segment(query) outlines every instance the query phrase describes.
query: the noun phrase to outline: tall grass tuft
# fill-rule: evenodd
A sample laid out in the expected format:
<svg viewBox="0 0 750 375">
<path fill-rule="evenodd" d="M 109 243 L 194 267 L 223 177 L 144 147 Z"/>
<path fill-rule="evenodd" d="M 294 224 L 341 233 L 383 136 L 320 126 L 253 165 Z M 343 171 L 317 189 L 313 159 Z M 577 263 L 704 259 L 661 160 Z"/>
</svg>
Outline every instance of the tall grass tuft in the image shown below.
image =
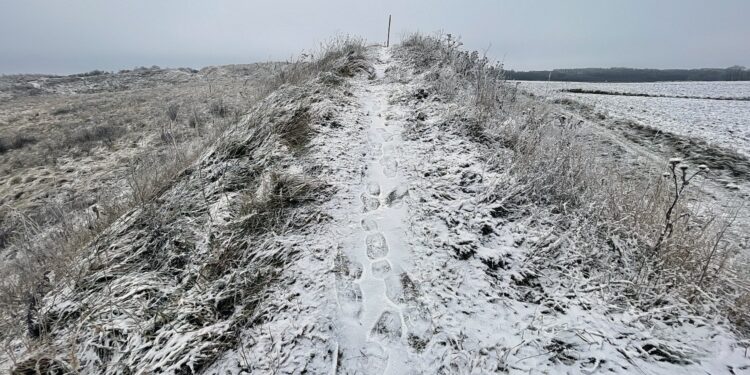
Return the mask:
<svg viewBox="0 0 750 375">
<path fill-rule="evenodd" d="M 717 212 L 709 208 L 699 185 L 712 175 L 706 166 L 690 165 L 680 160 L 665 161 L 661 168 L 635 168 L 624 162 L 600 156 L 593 147 L 592 134 L 582 127 L 582 121 L 569 118 L 547 105 L 521 96 L 515 86 L 504 80 L 502 65 L 490 63 L 481 53 L 461 51 L 461 42 L 450 35 L 427 36 L 415 34 L 405 38 L 396 53 L 431 85 L 430 90 L 443 97 L 466 105 L 466 114 L 458 120 L 467 134 L 489 146 L 494 167 L 508 175 L 508 179 L 486 194 L 485 199 L 499 203 L 509 210 L 532 204 L 549 210 L 557 219 L 556 231 L 559 235 L 574 238 L 579 249 L 585 249 L 586 254 L 572 256 L 583 264 L 594 265 L 600 278 L 610 278 L 614 273 L 629 281 L 623 292 L 644 307 L 655 305 L 670 295 L 674 301 L 689 300 L 697 308 L 722 306 L 726 310 L 738 311 L 733 301 L 748 301 L 748 281 L 731 268 L 732 258 L 740 246 L 729 230 L 740 208 L 727 212 Z"/>
</svg>

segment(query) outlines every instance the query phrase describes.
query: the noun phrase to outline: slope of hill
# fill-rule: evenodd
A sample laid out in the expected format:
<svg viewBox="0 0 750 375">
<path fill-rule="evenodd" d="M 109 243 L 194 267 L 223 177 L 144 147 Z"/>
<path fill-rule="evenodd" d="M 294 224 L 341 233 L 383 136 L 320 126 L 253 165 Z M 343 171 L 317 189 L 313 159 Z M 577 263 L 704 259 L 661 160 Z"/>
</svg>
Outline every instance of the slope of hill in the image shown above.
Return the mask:
<svg viewBox="0 0 750 375">
<path fill-rule="evenodd" d="M 703 209 L 695 182 L 709 177 L 706 167 L 643 157 L 614 141 L 619 139 L 567 109 L 528 97 L 503 81 L 500 68 L 456 48 L 454 41 L 414 36 L 393 48 L 366 47 L 359 40 L 343 40 L 330 46 L 318 60 L 297 62 L 274 74 L 268 93 L 171 178 L 70 255 L 66 272 L 50 268 L 2 311 L 4 350 L 0 364 L 14 373 L 173 374 L 313 373 L 317 374 L 506 373 L 739 373 L 750 368 L 741 334 L 746 322 L 747 287 L 731 257 L 741 246 L 724 216 Z M 2 286 L 19 287 L 12 278 Z"/>
</svg>

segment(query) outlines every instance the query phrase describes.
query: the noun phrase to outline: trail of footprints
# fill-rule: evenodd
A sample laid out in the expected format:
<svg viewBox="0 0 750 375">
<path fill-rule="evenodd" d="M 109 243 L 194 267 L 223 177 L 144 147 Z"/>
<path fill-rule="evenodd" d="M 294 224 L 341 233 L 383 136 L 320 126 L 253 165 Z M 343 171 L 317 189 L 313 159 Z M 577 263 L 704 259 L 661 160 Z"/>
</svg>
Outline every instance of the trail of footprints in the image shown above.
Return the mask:
<svg viewBox="0 0 750 375">
<path fill-rule="evenodd" d="M 365 241 L 365 248 L 370 264 L 372 277 L 383 280 L 387 297 L 393 303 L 393 307 L 383 306 L 384 310 L 371 330 L 370 336 L 377 341 L 384 343 L 398 342 L 405 336 L 407 343 L 416 350 L 424 349 L 432 334 L 432 322 L 430 313 L 426 306 L 418 300 L 419 292 L 418 287 L 406 272 L 396 269 L 391 263 L 388 258 L 390 250 L 386 237 L 379 230 L 376 222 L 370 218 L 366 217 L 361 220 L 361 228 L 366 232 Z M 384 210 L 407 195 L 408 189 L 398 187 L 382 197 Z M 372 183 L 367 185 L 367 196 L 380 202 L 381 191 L 379 185 Z"/>
<path fill-rule="evenodd" d="M 370 330 L 369 339 L 364 347 L 355 349 L 351 354 L 340 353 L 338 373 L 347 373 L 347 368 L 365 369 L 369 373 L 384 373 L 388 362 L 388 352 L 384 348 L 405 339 L 407 344 L 417 351 L 424 349 L 432 336 L 432 320 L 428 308 L 418 300 L 419 294 L 418 287 L 407 273 L 394 266 L 388 258 L 390 251 L 387 238 L 379 229 L 378 225 L 367 213 L 380 209 L 386 210 L 404 198 L 408 193 L 408 188 L 400 186 L 383 195 L 380 184 L 371 181 L 360 196 L 363 205 L 364 213 L 361 226 L 365 233 L 364 247 L 371 271 L 372 277 L 383 281 L 387 298 L 392 302 L 393 306 L 382 306 L 383 310 L 374 325 Z M 336 260 L 337 286 L 341 307 L 345 314 L 357 320 L 362 316 L 363 300 L 362 290 L 358 283 L 363 274 L 363 265 L 349 259 L 340 251 Z M 395 177 L 397 173 L 398 163 L 392 156 L 383 156 L 380 160 L 384 175 L 389 178 Z"/>
</svg>

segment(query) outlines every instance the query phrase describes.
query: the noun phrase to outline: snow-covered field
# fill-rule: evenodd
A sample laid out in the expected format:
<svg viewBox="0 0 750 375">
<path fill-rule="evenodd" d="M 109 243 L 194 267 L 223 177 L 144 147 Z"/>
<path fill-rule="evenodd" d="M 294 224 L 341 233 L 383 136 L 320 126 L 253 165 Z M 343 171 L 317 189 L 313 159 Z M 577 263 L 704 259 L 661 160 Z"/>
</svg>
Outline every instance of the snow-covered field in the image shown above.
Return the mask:
<svg viewBox="0 0 750 375">
<path fill-rule="evenodd" d="M 712 143 L 750 155 L 750 101 L 695 99 L 672 98 L 666 97 L 643 97 L 612 95 L 562 93 L 562 89 L 579 89 L 667 96 L 722 97 L 750 97 L 750 82 L 671 82 L 649 83 L 602 83 L 523 81 L 518 81 L 519 87 L 536 95 L 549 97 L 553 99 L 568 98 L 593 106 L 596 111 L 612 116 L 633 119 L 643 124 L 677 134 L 704 139 Z"/>
</svg>

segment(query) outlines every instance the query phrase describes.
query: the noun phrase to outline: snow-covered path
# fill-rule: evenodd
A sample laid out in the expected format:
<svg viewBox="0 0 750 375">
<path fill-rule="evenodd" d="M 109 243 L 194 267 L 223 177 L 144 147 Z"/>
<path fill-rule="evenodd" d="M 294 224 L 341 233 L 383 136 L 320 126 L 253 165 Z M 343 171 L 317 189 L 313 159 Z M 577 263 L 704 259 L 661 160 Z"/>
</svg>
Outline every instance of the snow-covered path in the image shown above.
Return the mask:
<svg viewBox="0 0 750 375">
<path fill-rule="evenodd" d="M 352 216 L 350 237 L 344 239 L 340 247 L 342 252 L 337 261 L 336 285 L 337 299 L 341 313 L 339 330 L 341 339 L 336 366 L 339 372 L 402 373 L 407 367 L 406 349 L 402 343 L 404 337 L 429 329 L 420 318 L 407 271 L 412 267 L 406 237 L 407 210 L 402 200 L 408 192 L 408 182 L 399 170 L 399 159 L 402 141 L 399 126 L 386 120 L 388 111 L 387 88 L 382 79 L 390 57 L 387 50 L 381 49 L 375 66 L 376 80 L 373 85 L 360 85 L 359 95 L 365 116 L 367 137 L 367 164 L 364 169 L 358 210 L 362 214 Z"/>
<path fill-rule="evenodd" d="M 367 134 L 365 147 L 352 145 L 350 155 L 361 151 L 365 156 L 360 180 L 345 189 L 350 194 L 356 194 L 331 215 L 349 222 L 336 224 L 349 228 L 341 233 L 334 268 L 337 309 L 336 325 L 337 351 L 333 372 L 343 374 L 492 373 L 502 370 L 507 348 L 515 347 L 518 355 L 534 359 L 512 367 L 524 371 L 534 368 L 543 359 L 535 348 L 524 349 L 524 322 L 531 322 L 545 311 L 522 303 L 502 302 L 514 286 L 510 280 L 500 281 L 499 272 L 515 263 L 516 254 L 523 252 L 538 238 L 523 225 L 510 224 L 492 214 L 493 206 L 483 198 L 498 176 L 486 169 L 480 149 L 454 129 L 445 129 L 437 126 L 446 105 L 419 97 L 418 83 L 411 76 L 398 77 L 401 62 L 392 59 L 388 49 L 378 48 L 374 52 L 375 79 L 359 78 L 353 82 L 361 110 L 360 129 Z M 525 276 L 512 269 L 511 280 L 525 280 Z M 347 160 L 356 160 L 353 154 Z"/>
<path fill-rule="evenodd" d="M 631 311 L 614 309 L 597 295 L 584 292 L 568 282 L 553 266 L 557 246 L 568 243 L 555 235 L 551 222 L 506 211 L 495 187 L 504 176 L 487 168 L 486 152 L 458 127 L 444 120 L 456 104 L 427 99 L 418 85 L 424 84 L 405 70 L 387 48 L 374 48 L 375 79 L 355 78 L 353 94 L 360 102 L 359 130 L 366 133 L 366 145 L 352 144 L 342 157 L 351 160 L 364 160 L 360 178 L 345 189 L 350 196 L 334 215 L 348 229 L 337 232 L 338 253 L 334 262 L 335 295 L 337 315 L 334 319 L 336 352 L 331 372 L 340 374 L 485 373 L 593 373 L 597 372 L 694 373 L 717 370 L 730 364 L 739 368 L 747 361 L 741 348 L 733 347 L 731 335 L 717 335 L 706 325 L 677 331 L 663 323 L 645 319 L 634 319 Z M 663 344 L 706 360 L 689 364 L 649 360 L 644 349 Z M 549 256 L 550 267 L 542 274 L 528 267 L 529 256 Z M 338 150 L 354 139 L 336 139 Z M 711 348 L 707 358 L 702 349 Z"/>
<path fill-rule="evenodd" d="M 63 362 L 82 363 L 87 373 L 297 374 L 592 374 L 596 373 L 691 374 L 744 373 L 750 369 L 749 342 L 738 340 L 720 315 L 699 315 L 676 304 L 644 310 L 619 287 L 634 282 L 603 272 L 586 247 L 569 234 L 577 222 L 562 221 L 549 207 L 525 199 L 506 147 L 485 137 L 475 121 L 475 96 L 466 77 L 442 77 L 443 69 L 421 69 L 407 50 L 373 47 L 340 56 L 333 68 L 297 85 L 284 85 L 217 143 L 196 168 L 210 167 L 209 177 L 186 171 L 154 207 L 128 214 L 92 247 L 91 274 L 75 287 L 49 294 L 52 316 L 59 319 L 53 332 Z M 242 215 L 245 206 L 300 186 L 310 191 L 283 205 L 277 223 L 259 232 L 255 214 Z M 28 370 L 47 360 L 47 347 L 40 357 L 29 357 Z M 525 119 L 515 112 L 501 127 Z M 443 94 L 438 84 L 460 84 Z M 67 347 L 72 338 L 80 343 L 79 349 Z M 92 306 L 108 306 L 83 315 Z M 0 372 L 7 368 L 0 353 Z"/>
<path fill-rule="evenodd" d="M 534 359 L 511 367 L 523 371 L 531 370 L 543 359 L 535 348 L 523 348 L 529 340 L 524 340 L 525 323 L 546 312 L 532 305 L 502 300 L 514 286 L 512 280 L 526 280 L 517 270 L 510 270 L 511 280 L 498 277 L 503 267 L 513 268 L 517 254 L 524 252 L 539 238 L 523 224 L 512 224 L 493 216 L 493 206 L 483 198 L 498 176 L 486 169 L 480 149 L 454 129 L 439 128 L 438 122 L 446 107 L 442 104 L 420 98 L 418 84 L 411 76 L 397 77 L 401 62 L 391 58 L 389 49 L 377 48 L 374 52 L 375 79 L 359 78 L 353 82 L 361 110 L 360 131 L 366 132 L 365 145 L 353 145 L 347 154 L 365 154 L 360 180 L 345 189 L 350 194 L 356 194 L 331 215 L 349 222 L 336 224 L 348 228 L 341 232 L 334 267 L 337 310 L 336 325 L 337 351 L 332 372 L 343 374 L 492 373 L 503 369 L 507 348 L 514 347 L 519 356 Z M 358 160 L 354 155 L 347 155 L 347 160 Z"/>
</svg>

